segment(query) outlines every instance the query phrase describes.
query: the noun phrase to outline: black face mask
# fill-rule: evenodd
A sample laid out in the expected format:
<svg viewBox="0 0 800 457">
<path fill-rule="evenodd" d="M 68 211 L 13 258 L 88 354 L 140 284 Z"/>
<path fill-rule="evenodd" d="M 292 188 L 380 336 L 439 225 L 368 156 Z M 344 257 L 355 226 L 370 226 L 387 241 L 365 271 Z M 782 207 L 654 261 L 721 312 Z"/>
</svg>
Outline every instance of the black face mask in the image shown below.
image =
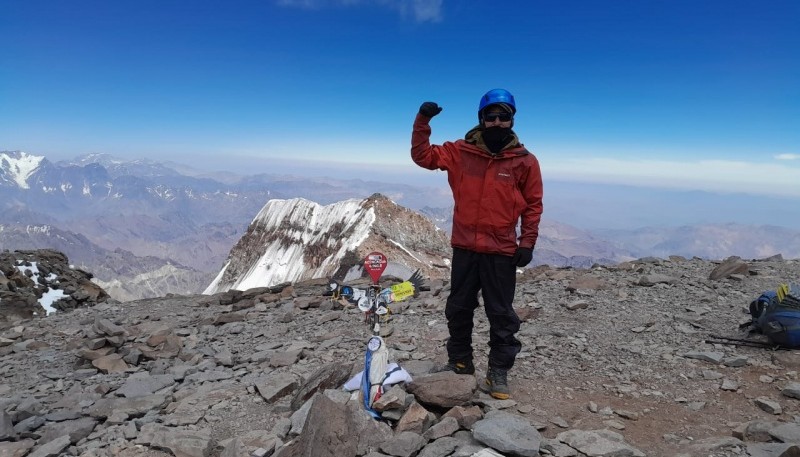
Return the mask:
<svg viewBox="0 0 800 457">
<path fill-rule="evenodd" d="M 487 127 L 483 129 L 482 136 L 483 140 L 487 147 L 493 155 L 498 154 L 512 139 L 511 132 L 511 128 L 506 128 L 498 126 L 494 126 L 492 127 Z"/>
</svg>

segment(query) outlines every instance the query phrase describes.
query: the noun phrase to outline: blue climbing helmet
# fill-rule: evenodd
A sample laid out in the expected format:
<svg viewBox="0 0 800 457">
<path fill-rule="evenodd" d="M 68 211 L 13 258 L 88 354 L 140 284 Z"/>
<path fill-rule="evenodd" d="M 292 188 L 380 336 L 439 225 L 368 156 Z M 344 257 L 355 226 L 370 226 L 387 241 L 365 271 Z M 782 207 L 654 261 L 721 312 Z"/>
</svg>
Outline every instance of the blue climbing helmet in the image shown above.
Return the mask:
<svg viewBox="0 0 800 457">
<path fill-rule="evenodd" d="M 512 114 L 516 114 L 516 107 L 513 95 L 505 89 L 492 89 L 482 96 L 480 100 L 478 113 L 480 118 L 482 110 L 491 104 L 503 104 L 508 106 L 512 109 Z"/>
</svg>

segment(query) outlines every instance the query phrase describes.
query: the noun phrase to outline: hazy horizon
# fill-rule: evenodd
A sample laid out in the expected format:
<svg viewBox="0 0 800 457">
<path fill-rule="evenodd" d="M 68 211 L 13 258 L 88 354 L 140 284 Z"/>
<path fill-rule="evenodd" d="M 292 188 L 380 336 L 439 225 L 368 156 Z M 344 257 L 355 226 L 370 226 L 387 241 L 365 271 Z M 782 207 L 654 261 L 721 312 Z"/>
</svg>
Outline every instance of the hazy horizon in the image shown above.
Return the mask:
<svg viewBox="0 0 800 457">
<path fill-rule="evenodd" d="M 544 218 L 588 230 L 621 229 L 633 230 L 654 226 L 676 227 L 686 225 L 715 224 L 771 225 L 798 230 L 800 226 L 800 211 L 792 210 L 800 206 L 800 198 L 766 196 L 741 193 L 675 189 L 667 187 L 589 182 L 549 178 L 545 175 Z M 303 178 L 332 179 L 344 181 L 354 180 L 412 186 L 437 190 L 428 194 L 428 206 L 435 208 L 449 207 L 453 204 L 445 172 L 424 170 L 412 164 L 397 166 L 366 164 L 345 164 L 334 162 L 263 158 L 256 161 L 238 164 L 228 160 L 214 168 L 205 163 L 168 161 L 192 170 L 197 175 L 208 175 L 232 173 L 241 176 L 251 176 L 260 174 L 281 175 Z M 137 159 L 164 163 L 169 162 L 146 156 Z M 79 156 L 62 160 L 66 162 L 75 161 Z M 416 210 L 427 205 L 414 205 Z M 60 162 L 44 156 L 52 162 Z"/>
<path fill-rule="evenodd" d="M 85 174 L 76 169 L 34 174 L 43 156 L 34 157 L 0 150 L 0 175 L 9 208 L 0 228 L 6 223 L 14 224 L 15 213 L 31 223 L 80 221 L 83 228 L 86 223 L 78 207 L 87 203 L 86 196 L 67 191 L 62 197 L 57 189 L 100 188 L 100 193 L 90 199 L 90 205 L 103 211 L 96 216 L 114 221 L 116 212 L 151 204 L 144 195 L 156 186 L 160 196 L 191 191 L 193 201 L 219 201 L 213 196 L 234 195 L 243 197 L 240 207 L 215 204 L 199 212 L 239 210 L 244 225 L 271 199 L 305 198 L 324 206 L 381 193 L 401 205 L 418 211 L 424 207 L 445 210 L 426 212 L 440 225 L 451 213 L 452 198 L 444 173 L 411 168 L 375 168 L 366 163 L 359 169 L 321 163 L 314 167 L 288 159 L 251 164 L 250 171 L 235 176 L 221 169 L 202 170 L 188 164 L 142 158 L 137 165 L 120 164 L 117 157 L 77 157 L 65 162 L 57 161 L 56 166 L 85 165 L 96 161 L 113 169 L 107 184 L 95 167 L 90 167 Z M 796 211 L 797 199 L 692 191 L 625 185 L 603 184 L 545 179 L 544 209 L 541 232 L 548 242 L 543 244 L 544 255 L 549 255 L 552 242 L 562 246 L 565 253 L 579 253 L 585 248 L 602 256 L 615 252 L 633 256 L 664 255 L 702 256 L 722 258 L 732 255 L 759 258 L 779 253 L 796 259 L 800 240 L 800 212 Z M 170 210 L 165 220 L 184 219 L 183 204 Z M 165 165 L 185 175 L 181 177 L 150 163 Z M 121 178 L 120 172 L 143 176 L 135 179 Z M 62 206 L 64 196 L 77 206 Z M 105 233 L 105 222 L 93 229 Z M 212 225 L 225 221 L 224 217 L 211 220 Z M 34 214 L 45 215 L 41 221 L 33 220 Z M 30 202 L 30 216 L 25 213 L 26 202 Z M 132 182 L 139 183 L 132 189 L 126 186 Z M 194 180 L 184 176 L 192 176 L 205 179 Z M 152 214 L 141 214 L 147 221 Z"/>
</svg>

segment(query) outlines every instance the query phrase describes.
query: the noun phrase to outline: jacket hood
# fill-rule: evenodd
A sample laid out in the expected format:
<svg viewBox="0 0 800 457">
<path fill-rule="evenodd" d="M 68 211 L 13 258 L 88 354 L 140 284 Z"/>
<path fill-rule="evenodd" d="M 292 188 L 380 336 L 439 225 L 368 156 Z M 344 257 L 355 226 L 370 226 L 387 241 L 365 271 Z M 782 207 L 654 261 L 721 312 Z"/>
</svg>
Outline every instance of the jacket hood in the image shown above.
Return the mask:
<svg viewBox="0 0 800 457">
<path fill-rule="evenodd" d="M 468 143 L 477 147 L 491 155 L 491 152 L 485 143 L 482 136 L 483 132 L 481 126 L 477 125 L 467 132 L 464 139 Z M 517 135 L 512 129 L 511 131 L 512 140 L 504 146 L 499 155 L 512 149 L 522 147 Z"/>
</svg>

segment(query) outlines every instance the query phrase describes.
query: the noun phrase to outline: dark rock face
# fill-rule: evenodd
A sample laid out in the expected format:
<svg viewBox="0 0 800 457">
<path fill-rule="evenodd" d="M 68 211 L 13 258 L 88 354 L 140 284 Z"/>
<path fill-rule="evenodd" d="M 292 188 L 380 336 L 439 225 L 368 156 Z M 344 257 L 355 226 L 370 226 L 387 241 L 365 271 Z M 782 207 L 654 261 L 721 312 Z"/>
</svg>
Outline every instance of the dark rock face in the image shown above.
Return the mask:
<svg viewBox="0 0 800 457">
<path fill-rule="evenodd" d="M 40 250 L 23 250 L 0 253 L 0 328 L 6 327 L 18 320 L 44 316 L 50 311 L 66 311 L 85 306 L 91 306 L 105 301 L 110 297 L 103 289 L 90 281 L 92 277 L 90 273 L 70 267 L 67 257 L 62 253 L 54 250 L 42 249 Z"/>
</svg>

